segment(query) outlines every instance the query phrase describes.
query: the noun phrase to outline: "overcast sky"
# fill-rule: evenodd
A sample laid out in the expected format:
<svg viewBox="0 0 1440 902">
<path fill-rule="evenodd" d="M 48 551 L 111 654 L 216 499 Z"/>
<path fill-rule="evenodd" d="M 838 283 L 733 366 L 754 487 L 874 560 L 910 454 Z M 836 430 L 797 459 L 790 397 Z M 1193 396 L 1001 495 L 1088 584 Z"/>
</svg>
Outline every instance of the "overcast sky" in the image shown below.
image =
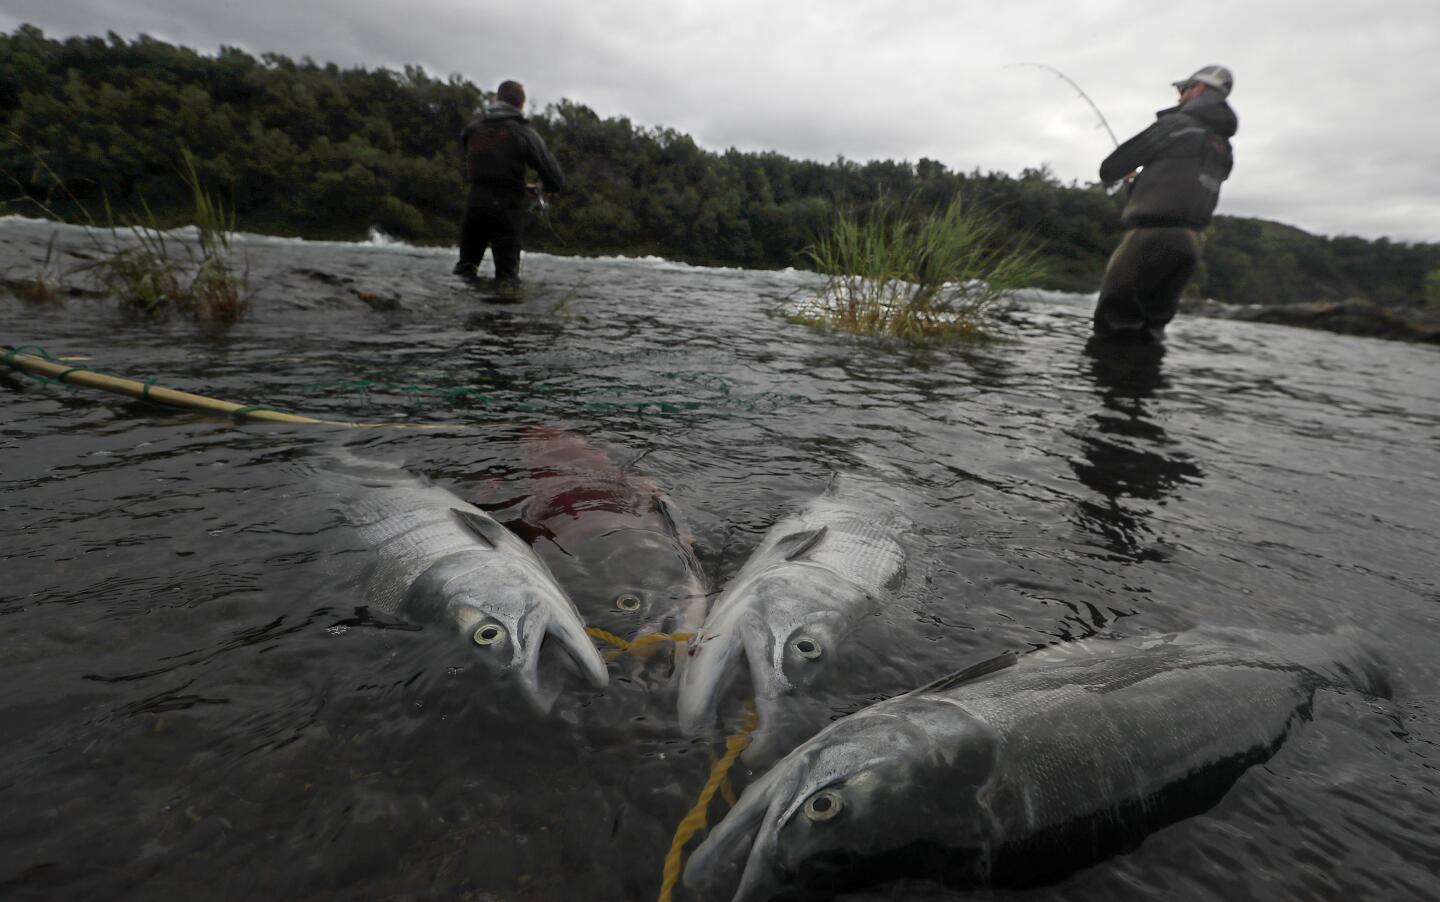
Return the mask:
<svg viewBox="0 0 1440 902">
<path fill-rule="evenodd" d="M 676 127 L 710 149 L 770 150 L 818 160 L 931 157 L 955 169 L 1018 172 L 1047 163 L 1062 180 L 1090 181 L 1113 144 L 1093 111 L 1055 74 L 1016 63 L 1039 62 L 1064 71 L 1090 95 L 1121 140 L 1146 126 L 1176 96 L 1170 84 L 1206 64 L 1221 63 L 1235 72 L 1236 168 L 1222 192 L 1219 212 L 1279 220 L 1319 234 L 1440 242 L 1440 62 L 1440 0 L 1352 0 L 1324 3 L 1230 0 L 1160 4 L 1112 0 L 726 0 L 516 0 L 0 0 L 0 27 L 8 32 L 28 21 L 54 37 L 114 31 L 129 39 L 141 32 L 212 54 L 223 44 L 356 67 L 421 65 L 436 76 L 457 73 L 491 90 L 504 77 L 524 81 L 535 106 L 564 97 L 641 124 Z"/>
</svg>

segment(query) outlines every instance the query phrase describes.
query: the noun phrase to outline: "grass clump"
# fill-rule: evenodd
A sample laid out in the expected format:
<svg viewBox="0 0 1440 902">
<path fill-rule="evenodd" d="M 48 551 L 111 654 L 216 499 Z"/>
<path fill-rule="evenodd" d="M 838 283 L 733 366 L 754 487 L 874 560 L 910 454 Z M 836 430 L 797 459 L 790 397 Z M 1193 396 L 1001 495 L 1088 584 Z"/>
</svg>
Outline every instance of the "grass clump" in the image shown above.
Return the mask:
<svg viewBox="0 0 1440 902">
<path fill-rule="evenodd" d="M 982 213 L 964 208 L 958 198 L 943 209 L 915 215 L 909 206 L 878 202 L 863 216 L 841 210 L 804 255 L 827 278 L 821 289 L 790 312 L 790 319 L 813 325 L 824 325 L 858 334 L 883 335 L 918 343 L 939 338 L 985 338 L 987 314 L 1018 288 L 1035 283 L 1044 273 L 1037 253 L 1022 242 L 1003 242 L 1001 227 Z"/>
<path fill-rule="evenodd" d="M 62 300 L 65 294 L 64 274 L 59 265 L 55 251 L 58 233 L 53 233 L 47 245 L 46 254 L 39 271 L 35 276 L 16 280 L 6 279 L 2 282 L 14 295 L 23 301 L 38 303 L 56 302 Z"/>
<path fill-rule="evenodd" d="M 197 235 L 188 241 L 176 238 L 163 228 L 149 206 L 142 201 L 143 218 L 119 224 L 107 203 L 106 218 L 113 248 L 90 267 L 104 287 L 118 298 L 122 305 L 144 314 L 181 313 L 208 320 L 235 321 L 242 317 L 247 306 L 243 296 L 244 273 L 237 270 L 230 245 L 235 226 L 234 210 L 229 211 L 201 183 L 192 158 L 187 151 L 181 176 L 191 191 L 193 206 L 192 220 Z"/>
<path fill-rule="evenodd" d="M 184 314 L 200 319 L 234 323 L 243 316 L 248 306 L 244 296 L 247 277 L 243 267 L 238 266 L 231 245 L 236 215 L 202 185 L 192 154 L 184 150 L 179 176 L 192 194 L 194 238 L 179 238 L 163 226 L 142 197 L 140 218 L 119 218 L 106 200 L 104 225 L 98 222 L 33 147 L 29 150 L 56 187 L 67 195 L 83 218 L 82 226 L 93 247 L 96 259 L 73 270 L 89 273 L 106 293 L 116 297 L 122 307 L 147 315 Z M 19 295 L 42 299 L 60 296 L 64 274 L 55 262 L 55 239 L 53 235 L 42 270 L 34 279 L 9 286 Z M 20 199 L 53 219 L 62 219 L 46 201 L 25 195 Z"/>
</svg>

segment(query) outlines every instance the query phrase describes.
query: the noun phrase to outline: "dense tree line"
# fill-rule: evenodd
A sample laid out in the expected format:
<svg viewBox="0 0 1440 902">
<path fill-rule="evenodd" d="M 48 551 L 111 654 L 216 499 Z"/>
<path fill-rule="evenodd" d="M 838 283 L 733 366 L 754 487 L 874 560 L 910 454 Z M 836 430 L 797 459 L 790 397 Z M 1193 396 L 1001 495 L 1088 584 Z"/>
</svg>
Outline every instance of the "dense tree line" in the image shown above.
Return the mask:
<svg viewBox="0 0 1440 902">
<path fill-rule="evenodd" d="M 194 154 L 202 180 L 234 206 L 241 229 L 313 237 L 361 237 L 373 226 L 410 241 L 453 243 L 463 200 L 458 134 L 486 95 L 459 75 L 437 80 L 421 69 L 348 69 L 223 47 L 214 57 L 142 36 L 53 40 L 29 25 L 0 40 L 0 176 L 20 195 L 41 199 L 67 219 L 110 206 L 124 214 L 146 204 L 162 218 L 183 219 L 191 198 L 177 171 L 183 149 Z M 769 153 L 709 152 L 673 129 L 640 127 L 565 100 L 531 119 L 567 172 L 571 188 L 544 219 L 530 223 L 528 246 L 563 253 L 648 253 L 691 262 L 759 267 L 802 265 L 801 253 L 838 207 L 859 208 L 883 198 L 925 211 L 943 206 L 956 196 L 1000 218 L 1008 241 L 1025 236 L 1045 256 L 1048 287 L 1092 291 L 1119 236 L 1119 202 L 1095 185 L 1062 185 L 1044 167 L 1011 174 L 952 171 L 934 160 L 818 163 Z M 1193 291 L 1224 301 L 1267 304 L 1360 296 L 1389 305 L 1420 305 L 1440 272 L 1440 245 L 1318 237 L 1277 223 L 1220 216 L 1210 231 L 1206 263 Z"/>
</svg>

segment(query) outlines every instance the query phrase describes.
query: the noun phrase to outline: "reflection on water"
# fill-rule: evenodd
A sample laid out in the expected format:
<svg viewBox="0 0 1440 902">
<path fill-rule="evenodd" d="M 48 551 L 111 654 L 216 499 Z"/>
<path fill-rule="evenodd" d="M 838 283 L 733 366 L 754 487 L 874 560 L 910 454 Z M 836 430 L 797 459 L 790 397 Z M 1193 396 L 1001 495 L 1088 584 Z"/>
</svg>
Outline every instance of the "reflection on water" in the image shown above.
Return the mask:
<svg viewBox="0 0 1440 902">
<path fill-rule="evenodd" d="M 1078 504 L 1080 525 L 1094 531 L 1104 546 L 1123 558 L 1138 560 L 1165 560 L 1164 549 L 1149 540 L 1145 523 L 1148 507 L 1125 500 L 1161 503 L 1182 485 L 1199 483 L 1203 473 L 1188 453 L 1180 450 L 1147 408 L 1147 401 L 1167 384 L 1163 373 L 1164 345 L 1108 344 L 1092 340 L 1085 349 L 1088 374 L 1097 388 L 1101 409 L 1089 416 L 1090 427 L 1081 437 L 1080 457 L 1070 462 L 1078 478 L 1105 500 L 1084 499 Z"/>
<path fill-rule="evenodd" d="M 1265 326 L 1180 318 L 1162 358 L 1085 353 L 1090 299 L 1037 294 L 1011 314 L 1004 344 L 914 349 L 805 329 L 769 314 L 778 300 L 815 284 L 807 274 L 702 269 L 655 262 L 530 257 L 521 301 L 497 307 L 447 274 L 452 252 L 248 239 L 254 316 L 228 330 L 125 318 L 96 300 L 36 306 L 0 296 L 0 340 L 91 357 L 91 365 L 215 396 L 338 420 L 447 423 L 436 431 L 333 432 L 231 424 L 11 377 L 0 378 L 0 681 L 0 896 L 213 896 L 219 874 L 230 896 L 637 898 L 654 896 L 670 835 L 704 783 L 713 749 L 679 736 L 673 692 L 614 671 L 606 691 L 574 687 L 542 721 L 513 708 L 446 633 L 365 609 L 347 567 L 353 545 L 296 464 L 339 441 L 407 466 L 466 498 L 487 481 L 518 489 L 529 478 L 522 439 L 536 425 L 584 436 L 665 492 L 682 512 L 710 587 L 723 587 L 772 524 L 822 492 L 837 471 L 892 485 L 915 526 L 905 586 L 857 640 L 831 711 L 838 716 L 991 655 L 1099 633 L 1142 635 L 1210 624 L 1324 632 L 1356 619 L 1385 638 L 1399 689 L 1395 703 L 1331 694 L 1264 770 L 1248 773 L 1215 809 L 1153 835 L 1139 848 L 1024 897 L 1069 899 L 1264 897 L 1425 897 L 1433 890 L 1440 793 L 1435 551 L 1440 495 L 1436 350 Z M 0 267 L 23 274 L 43 263 L 51 226 L 0 223 Z M 946 892 L 908 885 L 877 888 L 876 898 Z M 394 299 L 377 310 L 360 295 Z"/>
</svg>

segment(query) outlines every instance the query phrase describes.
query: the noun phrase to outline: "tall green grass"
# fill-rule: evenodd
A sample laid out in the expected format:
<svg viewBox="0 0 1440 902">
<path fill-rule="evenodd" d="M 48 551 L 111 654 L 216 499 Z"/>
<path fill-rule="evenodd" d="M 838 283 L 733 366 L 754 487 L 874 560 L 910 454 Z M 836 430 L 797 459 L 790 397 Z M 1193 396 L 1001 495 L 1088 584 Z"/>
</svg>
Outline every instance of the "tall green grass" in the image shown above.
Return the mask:
<svg viewBox="0 0 1440 902">
<path fill-rule="evenodd" d="M 90 274 L 106 293 L 115 297 L 122 307 L 146 315 L 184 314 L 199 319 L 232 322 L 242 318 L 248 306 L 245 294 L 248 273 L 231 249 L 236 216 L 202 184 L 192 155 L 184 150 L 178 174 L 191 194 L 193 208 L 189 217 L 197 235 L 191 240 L 177 237 L 163 225 L 142 197 L 140 217 L 118 216 L 106 199 L 103 225 L 79 202 L 33 147 L 30 154 L 78 209 L 97 259 L 73 270 Z M 41 274 L 34 279 L 38 287 L 54 283 L 51 273 L 54 239 Z M 21 199 L 51 218 L 61 219 L 46 201 L 27 196 Z"/>
<path fill-rule="evenodd" d="M 1023 243 L 1003 242 L 1000 226 L 984 214 L 964 207 L 958 198 L 944 209 L 919 214 L 908 204 L 878 202 L 862 215 L 839 210 L 830 225 L 804 253 L 817 271 L 828 277 L 822 287 L 790 313 L 791 319 L 861 334 L 885 335 L 917 343 L 939 338 L 987 338 L 987 319 L 995 307 L 1017 289 L 1037 281 L 1044 272 L 1036 251 Z"/>
<path fill-rule="evenodd" d="M 114 249 L 91 266 L 101 283 L 126 306 L 144 314 L 175 312 L 207 320 L 234 321 L 243 317 L 246 307 L 243 291 L 245 272 L 237 267 L 230 242 L 235 228 L 235 214 L 202 185 L 192 156 L 185 151 L 180 176 L 191 192 L 193 208 L 190 218 L 197 234 L 191 241 L 177 238 L 164 228 L 147 203 L 142 200 L 143 217 L 119 221 L 106 202 L 106 226 Z"/>
</svg>

